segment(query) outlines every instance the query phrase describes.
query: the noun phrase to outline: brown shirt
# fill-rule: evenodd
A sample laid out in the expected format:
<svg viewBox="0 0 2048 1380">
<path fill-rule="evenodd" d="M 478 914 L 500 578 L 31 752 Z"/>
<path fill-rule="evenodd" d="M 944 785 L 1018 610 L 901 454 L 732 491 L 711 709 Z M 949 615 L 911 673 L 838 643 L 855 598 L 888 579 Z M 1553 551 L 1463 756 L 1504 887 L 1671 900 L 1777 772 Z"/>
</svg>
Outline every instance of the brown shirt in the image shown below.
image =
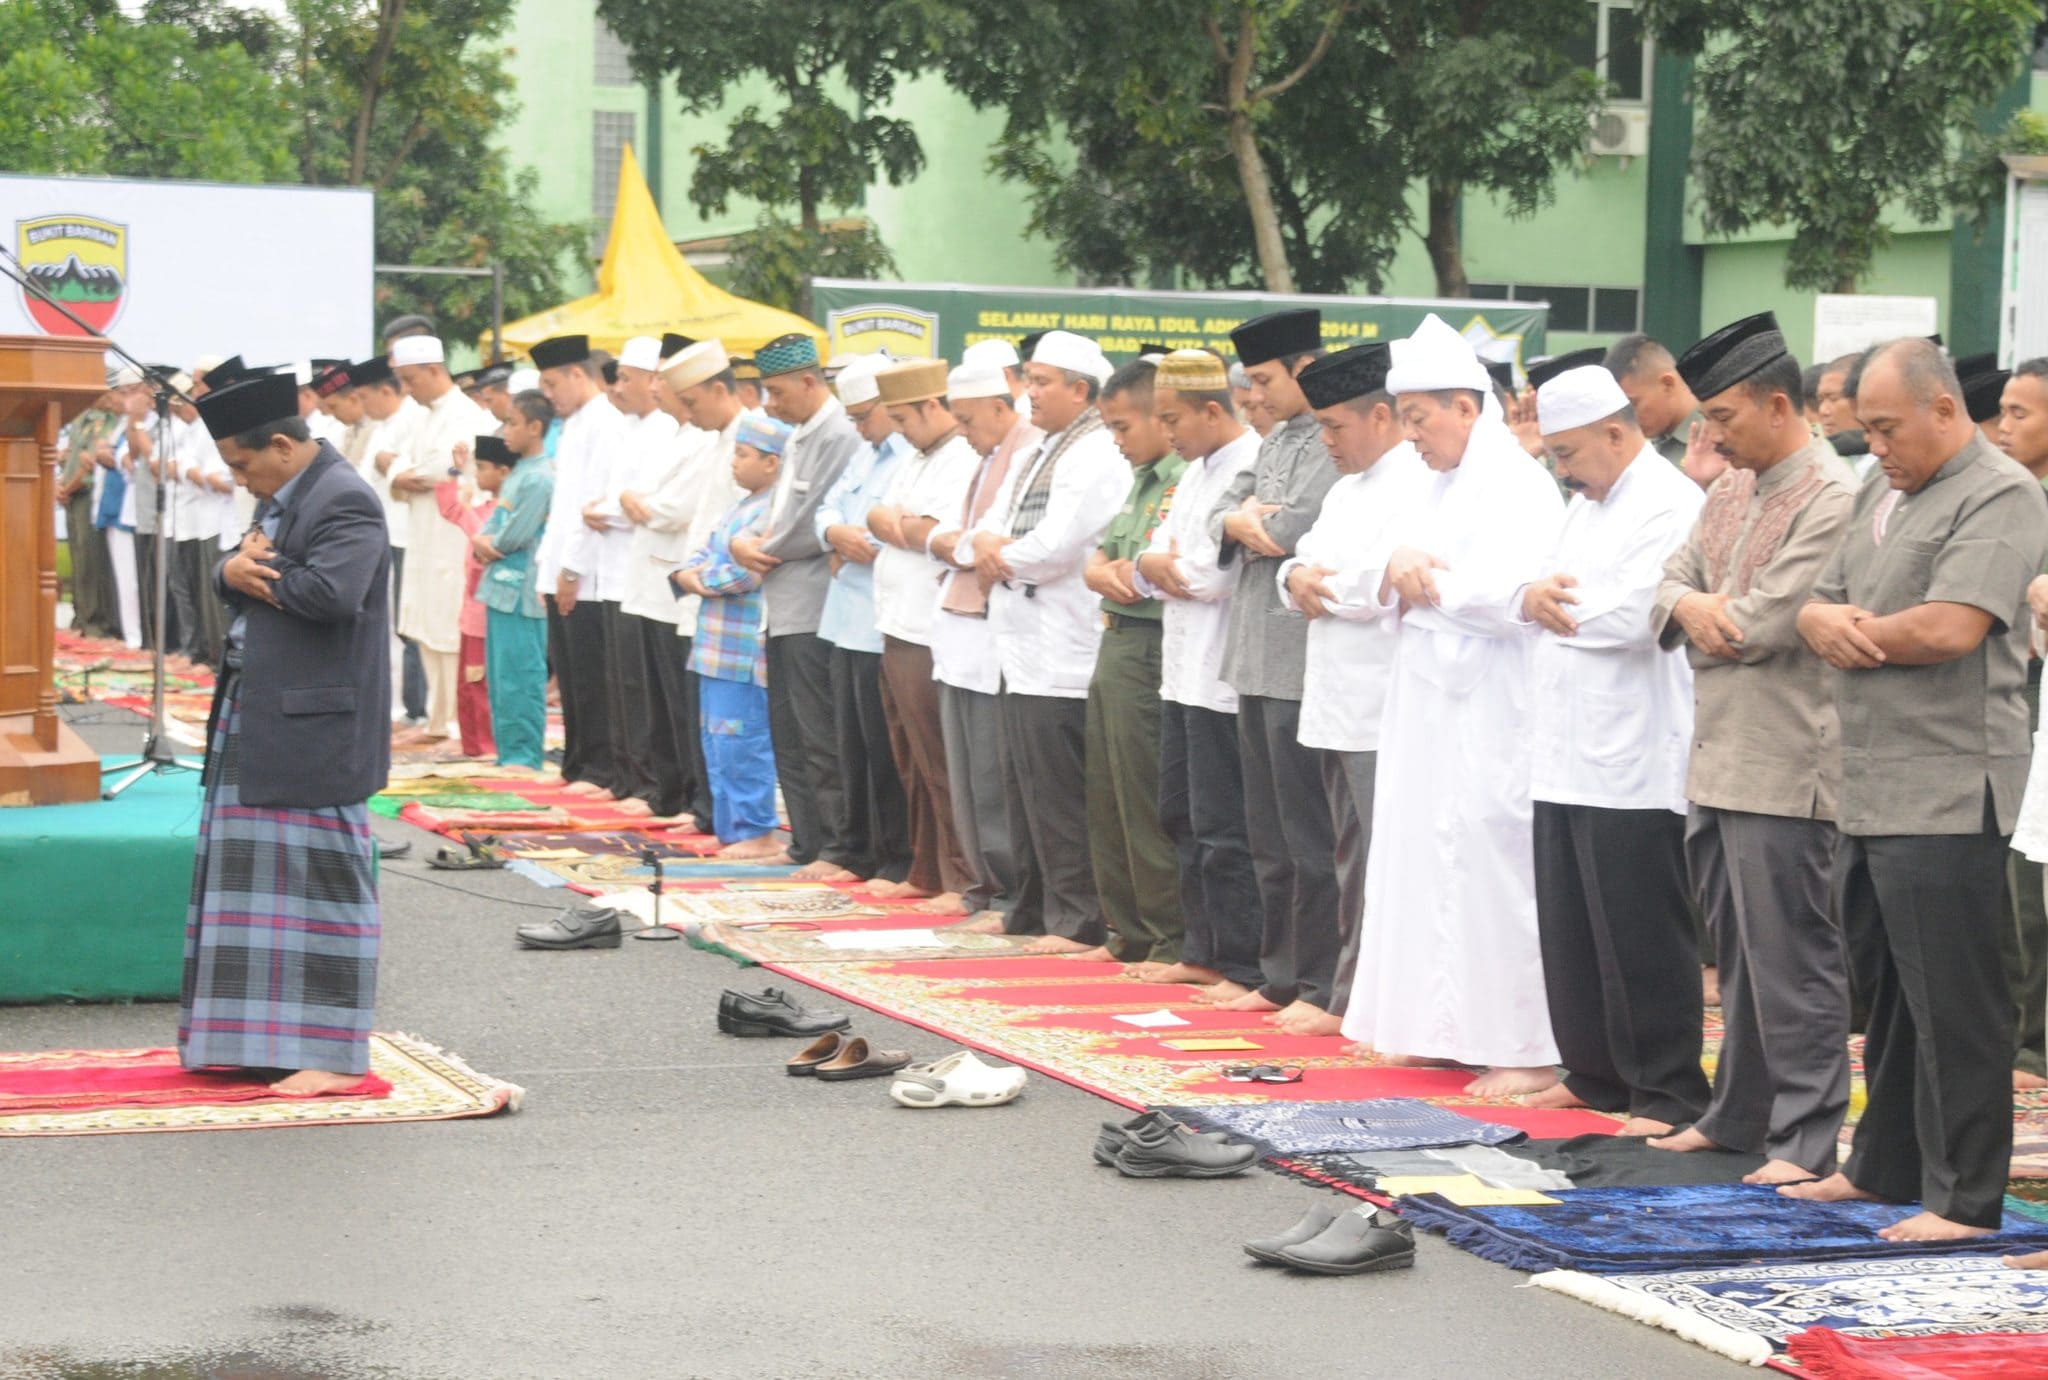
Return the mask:
<svg viewBox="0 0 2048 1380">
<path fill-rule="evenodd" d="M 1860 491 L 1846 537 L 1815 587 L 1814 598 L 1889 615 L 1929 603 L 1965 604 L 1991 614 L 1993 627 L 1979 646 L 1961 658 L 1929 666 L 1888 665 L 1837 676 L 1843 755 L 1840 828 L 1861 836 L 1975 834 L 1984 827 L 1987 789 L 2001 835 L 2013 832 L 2030 762 L 2030 730 L 2025 694 L 2031 625 L 2025 589 L 2048 551 L 2048 497 L 2022 467 L 1973 434 L 1965 446 L 1912 495 L 1892 489 L 1878 471 Z"/>
<path fill-rule="evenodd" d="M 1745 633 L 1739 656 L 1728 660 L 1687 647 L 1694 674 L 1695 718 L 1686 793 L 1690 802 L 1711 808 L 1796 818 L 1833 819 L 1841 763 L 1831 669 L 1806 647 L 1796 631 L 1796 617 L 1837 544 L 1855 497 L 1854 478 L 1823 442 L 1815 440 L 1761 474 L 1731 468 L 1715 481 L 1691 533 L 1667 563 L 1651 619 L 1663 648 L 1674 648 L 1689 641 L 1671 611 L 1687 593 L 1729 593 L 1728 616 Z"/>
</svg>

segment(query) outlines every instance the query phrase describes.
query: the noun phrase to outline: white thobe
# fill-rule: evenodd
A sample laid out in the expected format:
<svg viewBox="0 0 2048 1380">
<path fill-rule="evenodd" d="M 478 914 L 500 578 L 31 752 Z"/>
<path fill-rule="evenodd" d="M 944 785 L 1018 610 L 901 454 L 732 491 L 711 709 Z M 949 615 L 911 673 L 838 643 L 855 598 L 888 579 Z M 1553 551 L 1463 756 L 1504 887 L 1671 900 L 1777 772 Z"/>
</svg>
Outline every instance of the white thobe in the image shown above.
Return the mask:
<svg viewBox="0 0 2048 1380">
<path fill-rule="evenodd" d="M 1578 603 L 1567 608 L 1579 628 L 1571 638 L 1540 629 L 1532 653 L 1532 799 L 1548 802 L 1616 809 L 1688 811 L 1685 788 L 1694 706 L 1692 676 L 1684 649 L 1660 650 L 1651 616 L 1669 555 L 1686 539 L 1704 503 L 1704 490 L 1646 444 L 1600 501 L 1581 494 L 1570 501 L 1554 555 L 1542 578 L 1561 573 L 1573 576 Z M 1519 619 L 1521 595 L 1513 604 Z"/>
<path fill-rule="evenodd" d="M 592 601 L 615 600 L 619 595 L 605 586 L 600 559 L 599 535 L 585 526 L 583 508 L 604 498 L 609 484 L 611 464 L 627 444 L 627 419 L 607 398 L 599 394 L 581 405 L 563 421 L 555 458 L 555 480 L 548 520 L 536 560 L 538 588 L 552 595 L 563 570 L 579 575 L 577 598 Z"/>
<path fill-rule="evenodd" d="M 929 647 L 935 607 L 934 593 L 946 569 L 925 552 L 883 544 L 874 563 L 875 629 L 885 636 Z M 960 512 L 981 459 L 964 437 L 956 433 L 932 452 L 914 452 L 900 460 L 881 501 L 900 508 L 906 516 L 943 519 Z"/>
<path fill-rule="evenodd" d="M 365 449 L 364 477 L 378 494 L 384 505 L 389 543 L 395 549 L 406 549 L 409 541 L 410 504 L 403 495 L 394 495 L 390 489 L 389 478 L 403 466 L 412 434 L 422 423 L 426 410 L 408 395 L 402 398 L 398 409 L 390 416 L 375 423 L 375 430 Z M 377 454 L 389 451 L 396 456 L 388 470 L 379 473 L 375 461 Z"/>
<path fill-rule="evenodd" d="M 1105 425 L 1069 445 L 1053 472 L 1043 516 L 1031 530 L 1002 549 L 1012 577 L 996 585 L 989 593 L 988 623 L 995 642 L 1003 689 L 1015 694 L 1085 699 L 1093 676 L 1103 624 L 1099 595 L 1086 586 L 1083 576 L 1087 560 L 1122 506 L 1131 483 L 1131 470 Z M 1055 433 L 1014 457 L 987 512 L 955 549 L 955 563 L 971 569 L 977 531 L 1009 536 L 1013 508 L 1065 433 Z"/>
<path fill-rule="evenodd" d="M 1392 676 L 1398 621 L 1379 599 L 1377 587 L 1361 592 L 1359 573 L 1366 563 L 1381 571 L 1389 543 L 1430 489 L 1433 475 L 1411 445 L 1402 441 L 1365 471 L 1340 477 L 1326 493 L 1315 524 L 1297 541 L 1296 552 L 1275 573 L 1283 608 L 1296 608 L 1287 586 L 1288 574 L 1302 565 L 1335 571 L 1327 583 L 1337 598 L 1325 601 L 1330 615 L 1310 620 L 1307 632 L 1298 740 L 1305 747 L 1344 752 L 1373 752 L 1380 748 L 1384 708 Z"/>
<path fill-rule="evenodd" d="M 714 436 L 693 425 L 674 425 L 669 429 L 651 428 L 636 439 L 632 467 L 621 492 L 636 492 L 648 510 L 648 521 L 631 526 L 620 605 L 621 612 L 674 627 L 678 617 L 678 602 L 668 581 L 669 574 L 681 566 L 690 553 L 685 544 L 703 486 L 703 465 L 714 443 Z"/>
<path fill-rule="evenodd" d="M 733 459 L 738 428 L 745 417 L 762 415 L 755 411 L 741 410 L 718 432 L 704 432 L 704 453 L 695 470 L 699 482 L 694 511 L 679 546 L 685 560 L 705 547 L 723 518 L 746 494 L 733 476 Z M 701 600 L 695 594 L 675 597 L 677 636 L 694 639 Z"/>
<path fill-rule="evenodd" d="M 1190 593 L 1184 598 L 1166 598 L 1140 574 L 1133 579 L 1140 594 L 1161 599 L 1161 698 L 1166 701 L 1233 715 L 1238 707 L 1237 694 L 1220 676 L 1231 597 L 1238 584 L 1241 562 L 1221 563 L 1220 542 L 1210 534 L 1208 517 L 1235 480 L 1255 465 L 1262 439 L 1249 429 L 1200 460 L 1189 462 L 1176 484 L 1167 513 L 1155 527 L 1145 554 L 1179 552 L 1174 567 Z"/>
<path fill-rule="evenodd" d="M 1447 567 L 1434 572 L 1439 602 L 1400 613 L 1381 740 L 1359 959 L 1343 1032 L 1382 1053 L 1449 1059 L 1480 1066 L 1533 1067 L 1557 1062 L 1542 973 L 1533 882 L 1530 780 L 1528 629 L 1515 621 L 1509 602 L 1541 574 L 1554 546 L 1564 507 L 1554 481 L 1501 423 L 1483 417 L 1474 428 L 1459 466 L 1439 474 L 1356 580 L 1358 592 L 1377 591 L 1392 550 L 1409 546 L 1434 555 Z"/>
<path fill-rule="evenodd" d="M 398 633 L 432 652 L 451 654 L 461 651 L 460 617 L 465 590 L 465 563 L 471 540 L 461 527 L 442 516 L 433 489 L 404 496 L 410 510 L 406 569 L 398 612 Z M 390 478 L 411 475 L 439 482 L 448 475 L 456 444 L 474 445 L 475 437 L 492 432 L 495 425 L 488 413 L 456 387 L 451 387 L 425 409 L 399 460 L 391 466 Z"/>
<path fill-rule="evenodd" d="M 232 477 L 203 423 L 199 421 L 186 422 L 173 417 L 171 454 L 177 469 L 172 495 L 172 521 L 176 541 L 219 538 L 223 495 L 207 481 L 213 475 Z M 190 479 L 188 471 L 198 469 L 201 480 Z"/>
<path fill-rule="evenodd" d="M 339 451 L 343 448 L 348 428 L 330 415 L 316 408 L 312 413 L 306 414 L 303 418 L 313 439 L 326 442 Z"/>
</svg>

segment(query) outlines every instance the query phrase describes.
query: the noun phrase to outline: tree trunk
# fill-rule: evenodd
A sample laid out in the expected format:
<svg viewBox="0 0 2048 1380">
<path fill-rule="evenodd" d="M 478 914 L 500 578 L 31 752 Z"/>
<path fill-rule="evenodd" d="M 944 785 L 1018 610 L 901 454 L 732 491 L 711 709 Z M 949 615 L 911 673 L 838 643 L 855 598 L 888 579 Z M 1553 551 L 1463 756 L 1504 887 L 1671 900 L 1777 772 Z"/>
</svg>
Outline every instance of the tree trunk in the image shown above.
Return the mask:
<svg viewBox="0 0 2048 1380">
<path fill-rule="evenodd" d="M 1253 226 L 1255 248 L 1268 292 L 1292 294 L 1296 289 L 1282 234 L 1267 166 L 1257 144 L 1250 116 L 1241 105 L 1233 109 L 1229 119 L 1227 136 Z"/>
<path fill-rule="evenodd" d="M 311 108 L 310 67 L 310 26 L 306 12 L 302 10 L 298 13 L 299 25 L 299 66 L 302 145 L 300 155 L 302 181 L 309 185 L 317 183 L 313 113 Z"/>
<path fill-rule="evenodd" d="M 377 37 L 366 66 L 352 147 L 348 185 L 361 186 L 366 179 L 370 137 L 377 103 L 380 98 L 384 71 L 396 42 L 406 0 L 380 0 Z"/>
<path fill-rule="evenodd" d="M 1442 297 L 1461 298 L 1469 294 L 1469 286 L 1463 261 L 1460 215 L 1462 183 L 1432 178 L 1428 188 L 1428 225 L 1425 242 L 1435 274 L 1437 294 Z"/>
<path fill-rule="evenodd" d="M 811 168 L 806 167 L 799 170 L 797 186 L 801 227 L 808 234 L 817 234 L 821 228 L 816 187 L 816 176 Z"/>
</svg>

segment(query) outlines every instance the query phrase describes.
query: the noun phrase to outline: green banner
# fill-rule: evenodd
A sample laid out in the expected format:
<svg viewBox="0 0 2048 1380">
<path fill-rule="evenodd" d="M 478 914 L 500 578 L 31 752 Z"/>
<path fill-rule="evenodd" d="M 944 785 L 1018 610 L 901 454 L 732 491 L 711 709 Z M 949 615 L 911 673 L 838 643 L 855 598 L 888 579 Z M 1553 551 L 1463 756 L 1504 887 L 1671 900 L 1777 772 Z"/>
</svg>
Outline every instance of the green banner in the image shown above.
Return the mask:
<svg viewBox="0 0 2048 1380">
<path fill-rule="evenodd" d="M 1060 329 L 1091 337 L 1119 365 L 1136 357 L 1146 344 L 1209 349 L 1231 359 L 1230 331 L 1247 319 L 1296 305 L 1319 308 L 1327 348 L 1404 337 L 1433 311 L 1470 339 L 1484 360 L 1522 365 L 1544 353 L 1547 306 L 1499 301 L 1405 299 L 1219 292 L 1147 292 L 1123 289 L 1048 289 L 945 284 L 905 284 L 818 278 L 811 284 L 814 317 L 828 332 L 830 354 L 871 353 L 884 349 L 901 358 L 940 357 L 957 361 L 965 347 L 992 337 L 1014 341 L 1031 332 Z"/>
</svg>

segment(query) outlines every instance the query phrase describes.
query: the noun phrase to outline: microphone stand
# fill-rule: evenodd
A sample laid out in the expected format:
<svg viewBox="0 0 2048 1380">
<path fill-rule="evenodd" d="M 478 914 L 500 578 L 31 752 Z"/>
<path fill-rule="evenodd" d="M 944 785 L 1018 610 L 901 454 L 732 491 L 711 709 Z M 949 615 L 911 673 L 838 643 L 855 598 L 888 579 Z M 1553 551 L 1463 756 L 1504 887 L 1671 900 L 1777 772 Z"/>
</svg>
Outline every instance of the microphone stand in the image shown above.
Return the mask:
<svg viewBox="0 0 2048 1380">
<path fill-rule="evenodd" d="M 103 774 L 125 774 L 101 793 L 104 800 L 114 800 L 147 775 L 201 770 L 203 764 L 177 758 L 166 731 L 166 628 L 168 584 L 166 550 L 169 527 L 167 509 L 167 486 L 159 473 L 153 498 L 157 529 L 150 595 L 153 613 L 151 709 L 141 754 L 133 760 L 103 766 Z M 172 398 L 191 403 L 195 400 L 172 385 L 167 375 L 142 363 L 110 338 L 104 338 L 112 354 L 137 370 L 153 386 L 155 414 L 154 453 L 146 463 L 160 465 L 169 451 L 168 422 Z M 64 316 L 89 337 L 97 334 L 94 328 L 39 286 L 12 252 L 0 245 L 0 276 L 11 280 L 38 301 Z"/>
</svg>

